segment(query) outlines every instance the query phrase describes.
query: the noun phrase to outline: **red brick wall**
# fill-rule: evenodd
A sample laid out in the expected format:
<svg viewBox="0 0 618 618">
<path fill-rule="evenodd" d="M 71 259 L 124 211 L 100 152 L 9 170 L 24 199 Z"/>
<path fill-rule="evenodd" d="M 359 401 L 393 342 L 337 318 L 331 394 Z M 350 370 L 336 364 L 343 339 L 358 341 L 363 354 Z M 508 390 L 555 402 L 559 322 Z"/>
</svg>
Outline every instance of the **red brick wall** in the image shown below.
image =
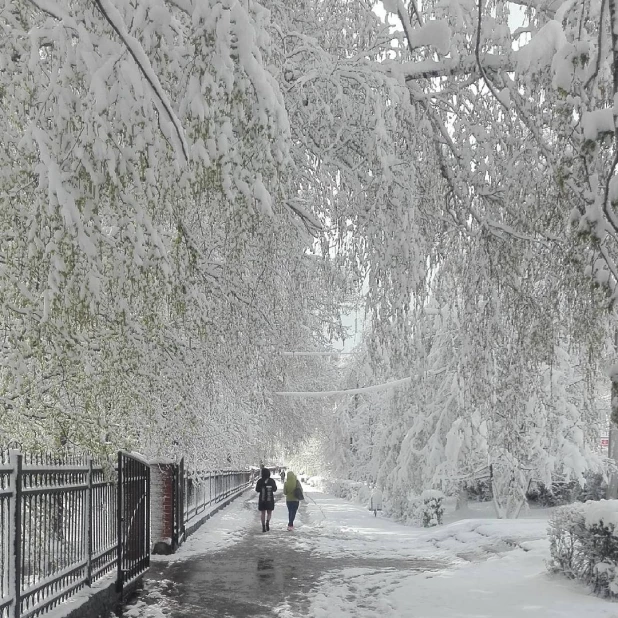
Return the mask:
<svg viewBox="0 0 618 618">
<path fill-rule="evenodd" d="M 171 540 L 173 535 L 173 511 L 174 507 L 173 502 L 173 472 L 174 464 L 166 463 L 151 463 L 151 537 L 153 545 L 161 541 L 171 544 Z"/>
</svg>

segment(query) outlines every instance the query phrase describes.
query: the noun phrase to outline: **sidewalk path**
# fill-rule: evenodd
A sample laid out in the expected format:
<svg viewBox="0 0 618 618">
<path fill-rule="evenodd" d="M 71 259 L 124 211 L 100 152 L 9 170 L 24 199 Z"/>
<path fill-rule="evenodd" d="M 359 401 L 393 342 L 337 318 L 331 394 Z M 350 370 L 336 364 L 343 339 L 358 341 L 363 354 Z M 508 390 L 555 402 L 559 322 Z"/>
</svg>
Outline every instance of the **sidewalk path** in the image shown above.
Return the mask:
<svg viewBox="0 0 618 618">
<path fill-rule="evenodd" d="M 300 508 L 295 532 L 285 531 L 287 511 L 284 502 L 277 503 L 270 533 L 262 533 L 254 496 L 242 498 L 209 521 L 173 556 L 154 561 L 143 591 L 124 611 L 125 618 L 294 618 L 304 616 L 315 618 L 400 618 L 618 618 L 618 605 L 590 596 L 574 583 L 546 574 L 544 562 L 547 555 L 546 520 L 501 521 L 493 520 L 467 520 L 432 530 L 418 530 L 370 514 L 367 510 L 317 492 L 306 492 L 307 500 Z"/>
</svg>

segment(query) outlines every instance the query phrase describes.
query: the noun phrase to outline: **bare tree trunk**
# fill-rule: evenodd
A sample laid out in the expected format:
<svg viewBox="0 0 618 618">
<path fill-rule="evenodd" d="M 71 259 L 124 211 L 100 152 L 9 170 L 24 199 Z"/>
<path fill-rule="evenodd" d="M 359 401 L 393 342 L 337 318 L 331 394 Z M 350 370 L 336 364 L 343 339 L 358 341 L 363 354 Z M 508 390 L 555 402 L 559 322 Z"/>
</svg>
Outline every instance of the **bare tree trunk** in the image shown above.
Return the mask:
<svg viewBox="0 0 618 618">
<path fill-rule="evenodd" d="M 618 464 L 618 428 L 614 422 L 610 422 L 609 441 L 609 458 Z M 610 475 L 606 496 L 609 499 L 618 499 L 618 474 L 613 470 Z M 612 392 L 616 389 L 613 383 L 612 388 Z M 616 396 L 613 393 L 612 398 Z"/>
<path fill-rule="evenodd" d="M 610 375 L 611 383 L 611 409 L 610 420 L 609 441 L 608 456 L 616 464 L 618 464 L 618 366 L 615 364 Z M 610 475 L 607 492 L 607 499 L 618 499 L 618 473 L 614 468 Z M 615 334 L 615 349 L 618 342 L 618 328 Z"/>
<path fill-rule="evenodd" d="M 456 505 L 456 511 L 468 509 L 468 495 L 465 483 L 461 483 L 459 488 Z"/>
<path fill-rule="evenodd" d="M 611 407 L 608 456 L 614 463 L 618 463 L 618 364 L 614 364 L 610 373 L 611 385 Z M 608 4 L 609 8 L 613 58 L 613 83 L 614 101 L 618 92 L 618 32 L 617 25 L 618 11 L 617 0 L 609 0 Z M 615 470 L 611 471 L 606 497 L 613 499 L 618 498 L 618 475 Z M 614 146 L 615 150 L 614 163 L 608 179 L 608 185 L 614 173 L 618 159 L 618 126 L 614 111 Z M 614 334 L 614 352 L 618 351 L 618 328 Z M 603 204 L 607 208 L 611 208 L 611 205 Z M 605 200 L 609 199 L 606 192 Z"/>
</svg>

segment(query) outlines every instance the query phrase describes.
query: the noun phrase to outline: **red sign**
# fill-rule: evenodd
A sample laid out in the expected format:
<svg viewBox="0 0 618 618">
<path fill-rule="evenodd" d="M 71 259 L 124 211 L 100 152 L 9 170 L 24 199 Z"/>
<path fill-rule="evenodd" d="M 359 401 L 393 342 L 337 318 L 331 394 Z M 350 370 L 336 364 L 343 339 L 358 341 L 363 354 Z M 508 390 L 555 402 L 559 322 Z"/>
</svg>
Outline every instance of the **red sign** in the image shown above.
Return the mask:
<svg viewBox="0 0 618 618">
<path fill-rule="evenodd" d="M 600 442 L 600 446 L 603 447 L 607 448 L 609 445 L 609 437 L 601 437 Z"/>
</svg>

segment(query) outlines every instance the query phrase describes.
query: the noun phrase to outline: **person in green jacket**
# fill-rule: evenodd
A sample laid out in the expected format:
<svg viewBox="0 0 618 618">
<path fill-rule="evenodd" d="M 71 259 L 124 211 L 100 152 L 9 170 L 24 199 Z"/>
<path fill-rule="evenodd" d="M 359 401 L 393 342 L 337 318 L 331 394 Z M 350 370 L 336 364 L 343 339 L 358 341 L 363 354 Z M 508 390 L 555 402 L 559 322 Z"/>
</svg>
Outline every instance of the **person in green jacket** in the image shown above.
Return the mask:
<svg viewBox="0 0 618 618">
<path fill-rule="evenodd" d="M 299 501 L 300 499 L 296 492 L 297 484 L 300 485 L 294 472 L 288 470 L 283 489 L 284 494 L 286 498 L 286 503 L 289 515 L 289 521 L 287 529 L 288 531 L 292 531 L 295 517 L 299 507 Z M 301 490 L 301 496 L 302 494 L 302 488 Z"/>
</svg>

